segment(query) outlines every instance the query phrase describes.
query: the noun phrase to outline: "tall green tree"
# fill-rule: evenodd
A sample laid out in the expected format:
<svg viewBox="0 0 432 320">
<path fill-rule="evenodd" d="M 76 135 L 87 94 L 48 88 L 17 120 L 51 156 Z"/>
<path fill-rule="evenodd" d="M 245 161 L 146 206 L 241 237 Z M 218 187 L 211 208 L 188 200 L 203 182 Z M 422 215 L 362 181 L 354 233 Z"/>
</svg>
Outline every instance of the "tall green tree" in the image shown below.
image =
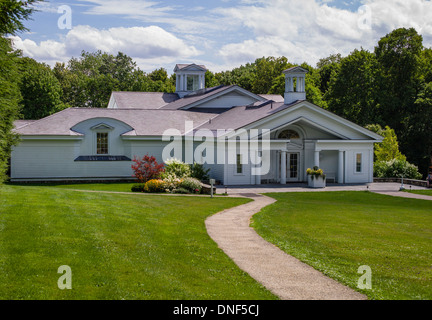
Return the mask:
<svg viewBox="0 0 432 320">
<path fill-rule="evenodd" d="M 432 166 L 432 87 L 432 82 L 430 82 L 425 85 L 418 95 L 416 100 L 411 109 L 410 115 L 406 122 L 404 136 L 406 140 L 405 142 L 409 147 L 409 153 L 407 153 L 407 157 L 418 166 L 420 171 L 425 175 L 428 173 L 429 166 Z"/>
<path fill-rule="evenodd" d="M 22 97 L 21 105 L 22 105 L 21 112 L 24 119 L 40 119 L 59 111 L 67 107 L 62 101 L 61 97 L 62 93 L 62 89 L 58 80 L 53 73 L 49 66 L 42 63 L 38 63 L 33 59 L 25 57 L 21 59 L 20 63 L 21 75 L 19 83 L 20 90 Z"/>
<path fill-rule="evenodd" d="M 279 83 L 281 77 L 284 78 L 283 71 L 294 65 L 289 63 L 287 58 L 282 56 L 277 58 L 273 57 L 265 57 L 255 60 L 256 70 L 253 77 L 252 88 L 252 92 L 258 94 L 262 94 L 273 93 L 271 90 L 275 83 Z"/>
<path fill-rule="evenodd" d="M 331 78 L 336 76 L 337 71 L 338 72 L 339 68 L 338 68 L 342 58 L 341 54 L 333 54 L 325 58 L 320 59 L 317 65 L 318 72 L 319 78 L 319 83 L 317 83 L 318 87 L 323 95 L 325 95 L 329 87 Z"/>
<path fill-rule="evenodd" d="M 381 77 L 379 83 L 381 84 L 379 101 L 382 116 L 386 121 L 389 126 L 395 129 L 397 133 L 402 133 L 404 128 L 404 121 L 415 101 L 420 88 L 420 58 L 423 47 L 422 43 L 423 39 L 414 28 L 399 28 L 381 38 L 375 50 L 376 57 L 381 67 Z"/>
<path fill-rule="evenodd" d="M 15 35 L 19 32 L 27 30 L 22 22 L 28 19 L 33 11 L 31 4 L 38 2 L 30 0 L 25 2 L 21 1 L 7 0 L 0 1 L 0 183 L 6 179 L 6 176 L 11 149 L 18 141 L 17 135 L 13 133 L 14 122 L 19 116 L 19 102 L 21 98 L 18 84 L 19 80 L 19 70 L 17 64 L 19 54 L 13 51 L 10 39 L 6 38 L 9 35 Z"/>
<path fill-rule="evenodd" d="M 169 77 L 165 69 L 161 68 L 147 74 L 138 68 L 135 62 L 132 58 L 120 52 L 116 56 L 99 50 L 92 53 L 83 51 L 80 57 L 70 59 L 67 65 L 58 63 L 54 68 L 53 72 L 60 82 L 63 93 L 63 102 L 73 107 L 83 107 L 102 108 L 107 107 L 112 91 L 126 91 L 175 92 L 175 78 Z"/>
<path fill-rule="evenodd" d="M 380 71 L 379 66 L 374 54 L 362 49 L 358 50 L 356 49 L 349 55 L 341 60 L 337 67 L 337 72 L 333 72 L 326 96 L 329 110 L 345 118 L 363 126 L 373 122 L 384 124 L 380 117 L 377 99 L 378 90 L 377 83 Z"/>
</svg>

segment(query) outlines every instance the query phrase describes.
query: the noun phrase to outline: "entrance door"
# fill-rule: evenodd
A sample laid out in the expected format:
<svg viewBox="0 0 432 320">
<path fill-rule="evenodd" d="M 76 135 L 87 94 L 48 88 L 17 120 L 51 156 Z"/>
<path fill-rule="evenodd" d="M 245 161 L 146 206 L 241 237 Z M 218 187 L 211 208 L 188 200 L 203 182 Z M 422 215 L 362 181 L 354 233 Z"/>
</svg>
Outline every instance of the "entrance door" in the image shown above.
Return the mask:
<svg viewBox="0 0 432 320">
<path fill-rule="evenodd" d="M 287 156 L 287 181 L 299 181 L 299 164 L 300 164 L 299 160 L 300 156 L 299 153 L 288 153 Z"/>
<path fill-rule="evenodd" d="M 300 153 L 287 153 L 286 162 L 286 181 L 290 182 L 294 182 L 299 181 L 300 177 L 299 175 L 300 165 Z M 281 172 L 281 162 L 279 158 L 279 172 Z"/>
</svg>

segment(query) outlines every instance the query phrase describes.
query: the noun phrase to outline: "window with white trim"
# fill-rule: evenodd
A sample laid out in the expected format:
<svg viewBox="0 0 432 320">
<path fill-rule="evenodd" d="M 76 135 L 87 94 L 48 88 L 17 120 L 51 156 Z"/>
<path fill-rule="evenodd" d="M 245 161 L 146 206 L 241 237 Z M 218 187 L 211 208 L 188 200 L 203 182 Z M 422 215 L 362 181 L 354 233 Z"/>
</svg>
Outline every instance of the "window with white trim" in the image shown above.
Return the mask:
<svg viewBox="0 0 432 320">
<path fill-rule="evenodd" d="M 236 173 L 239 174 L 243 174 L 242 156 L 241 154 L 237 154 L 236 161 Z"/>
<path fill-rule="evenodd" d="M 108 132 L 97 132 L 96 135 L 96 154 L 106 155 L 109 154 L 108 145 Z"/>
<path fill-rule="evenodd" d="M 199 89 L 199 76 L 197 75 L 187 75 L 187 91 L 195 91 Z"/>
<path fill-rule="evenodd" d="M 362 171 L 362 155 L 361 153 L 357 153 L 356 156 L 356 168 L 355 172 L 357 173 L 361 173 Z"/>
</svg>

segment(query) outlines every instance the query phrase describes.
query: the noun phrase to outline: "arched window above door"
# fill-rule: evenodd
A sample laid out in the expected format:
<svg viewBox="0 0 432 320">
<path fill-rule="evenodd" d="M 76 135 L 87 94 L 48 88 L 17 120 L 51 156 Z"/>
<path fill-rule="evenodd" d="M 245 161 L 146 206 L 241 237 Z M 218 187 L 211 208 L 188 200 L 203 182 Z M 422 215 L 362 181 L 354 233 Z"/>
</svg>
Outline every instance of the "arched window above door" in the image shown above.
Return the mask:
<svg viewBox="0 0 432 320">
<path fill-rule="evenodd" d="M 288 130 L 284 130 L 278 135 L 278 139 L 286 140 L 295 139 L 300 139 L 300 136 L 297 131 L 292 130 L 290 129 L 286 129 Z"/>
</svg>

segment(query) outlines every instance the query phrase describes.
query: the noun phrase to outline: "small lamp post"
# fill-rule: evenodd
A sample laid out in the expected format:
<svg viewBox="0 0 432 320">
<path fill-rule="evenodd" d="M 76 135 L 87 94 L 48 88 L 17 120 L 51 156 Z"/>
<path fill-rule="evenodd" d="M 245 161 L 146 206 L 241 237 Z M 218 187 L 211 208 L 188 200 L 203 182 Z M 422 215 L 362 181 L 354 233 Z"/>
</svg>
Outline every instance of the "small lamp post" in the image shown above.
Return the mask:
<svg viewBox="0 0 432 320">
<path fill-rule="evenodd" d="M 401 181 L 401 185 L 399 191 L 404 191 L 405 190 L 404 183 L 404 173 L 402 173 Z"/>
<path fill-rule="evenodd" d="M 215 179 L 210 179 L 211 191 L 211 198 L 213 198 L 213 187 L 215 183 Z"/>
</svg>

